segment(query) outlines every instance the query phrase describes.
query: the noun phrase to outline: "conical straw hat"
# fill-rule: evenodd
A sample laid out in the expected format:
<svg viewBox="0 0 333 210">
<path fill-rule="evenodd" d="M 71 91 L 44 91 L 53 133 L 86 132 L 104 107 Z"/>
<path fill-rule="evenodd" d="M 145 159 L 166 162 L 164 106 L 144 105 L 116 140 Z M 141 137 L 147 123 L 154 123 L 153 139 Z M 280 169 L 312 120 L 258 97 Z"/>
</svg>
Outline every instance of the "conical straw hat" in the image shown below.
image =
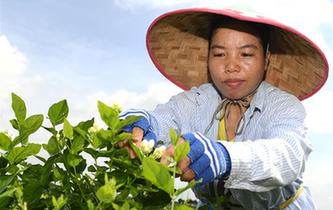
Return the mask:
<svg viewBox="0 0 333 210">
<path fill-rule="evenodd" d="M 265 80 L 275 86 L 296 96 L 301 100 L 309 97 L 318 91 L 324 84 L 328 76 L 328 64 L 324 54 L 312 41 L 302 34 L 294 29 L 271 19 L 238 11 L 227 9 L 216 10 L 207 8 L 193 8 L 173 11 L 162 15 L 155 19 L 148 29 L 146 43 L 149 54 L 153 62 L 159 71 L 167 78 L 182 89 L 186 90 L 194 86 L 198 86 L 209 81 L 207 62 L 208 56 L 208 42 L 211 24 L 217 16 L 222 16 L 234 18 L 240 20 L 260 23 L 265 24 L 269 30 L 270 38 L 269 42 L 271 55 L 269 64 Z"/>
</svg>

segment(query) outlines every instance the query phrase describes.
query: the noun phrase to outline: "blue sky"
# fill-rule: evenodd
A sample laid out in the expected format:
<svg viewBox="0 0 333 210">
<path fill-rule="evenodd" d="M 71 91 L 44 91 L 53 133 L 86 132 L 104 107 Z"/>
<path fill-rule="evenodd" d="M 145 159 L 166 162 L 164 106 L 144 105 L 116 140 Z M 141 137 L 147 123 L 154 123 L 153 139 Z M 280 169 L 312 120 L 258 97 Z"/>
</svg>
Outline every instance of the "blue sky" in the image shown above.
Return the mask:
<svg viewBox="0 0 333 210">
<path fill-rule="evenodd" d="M 166 1 L 146 0 L 101 0 L 97 1 L 85 0 L 28 0 L 0 0 L 0 130 L 10 129 L 8 121 L 13 117 L 10 108 L 10 93 L 14 92 L 20 95 L 26 102 L 30 114 L 41 113 L 46 114 L 49 106 L 62 99 L 67 99 L 70 107 L 70 119 L 73 123 L 88 119 L 97 115 L 96 102 L 100 100 L 110 104 L 117 102 L 126 109 L 131 107 L 151 109 L 157 104 L 165 102 L 180 90 L 160 75 L 151 62 L 147 53 L 145 43 L 145 37 L 148 26 L 158 15 L 173 9 L 208 3 L 212 5 L 220 1 L 170 0 Z M 315 149 L 308 162 L 305 177 L 306 181 L 311 188 L 319 209 L 333 209 L 333 197 L 330 191 L 333 186 L 333 182 L 330 177 L 333 171 L 329 166 L 333 160 L 333 126 L 331 120 L 333 116 L 332 112 L 333 100 L 333 80 L 330 76 L 324 87 L 314 96 L 304 101 L 308 114 L 309 137 L 313 143 Z M 269 1 L 257 0 L 250 1 L 240 0 L 224 1 L 224 3 L 252 8 L 294 27 L 312 39 L 323 49 L 331 66 L 333 66 L 333 15 L 333 1 L 325 0 L 273 0 Z M 46 142 L 42 137 L 36 136 L 35 141 Z"/>
</svg>

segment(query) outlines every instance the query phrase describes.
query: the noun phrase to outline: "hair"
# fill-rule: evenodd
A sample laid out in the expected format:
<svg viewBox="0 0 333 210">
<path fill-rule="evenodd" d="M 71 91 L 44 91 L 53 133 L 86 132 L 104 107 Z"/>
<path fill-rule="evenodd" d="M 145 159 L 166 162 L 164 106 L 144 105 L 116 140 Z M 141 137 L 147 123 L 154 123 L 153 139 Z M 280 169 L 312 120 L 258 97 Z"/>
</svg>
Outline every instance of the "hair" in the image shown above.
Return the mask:
<svg viewBox="0 0 333 210">
<path fill-rule="evenodd" d="M 260 39 L 262 45 L 264 50 L 265 56 L 269 47 L 269 41 L 270 37 L 269 35 L 270 29 L 269 31 L 269 26 L 265 25 L 265 24 L 247 21 L 243 21 L 239 20 L 229 17 L 216 17 L 212 22 L 209 34 L 209 47 L 211 44 L 211 40 L 213 35 L 216 30 L 222 27 L 226 24 L 235 23 L 246 23 L 250 28 L 254 29 Z"/>
</svg>

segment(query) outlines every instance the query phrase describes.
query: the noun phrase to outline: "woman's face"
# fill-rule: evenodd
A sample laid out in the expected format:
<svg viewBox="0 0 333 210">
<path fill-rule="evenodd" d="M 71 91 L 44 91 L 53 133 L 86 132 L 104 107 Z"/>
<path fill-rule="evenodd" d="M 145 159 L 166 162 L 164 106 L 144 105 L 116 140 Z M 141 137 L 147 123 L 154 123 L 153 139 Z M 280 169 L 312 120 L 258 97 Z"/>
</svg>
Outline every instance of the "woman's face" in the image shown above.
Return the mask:
<svg viewBox="0 0 333 210">
<path fill-rule="evenodd" d="M 254 91 L 262 80 L 267 66 L 268 54 L 265 58 L 263 47 L 257 31 L 243 23 L 230 23 L 222 26 L 214 31 L 211 40 L 208 64 L 211 77 L 215 85 L 223 96 L 232 99 L 239 99 L 249 94 Z"/>
</svg>

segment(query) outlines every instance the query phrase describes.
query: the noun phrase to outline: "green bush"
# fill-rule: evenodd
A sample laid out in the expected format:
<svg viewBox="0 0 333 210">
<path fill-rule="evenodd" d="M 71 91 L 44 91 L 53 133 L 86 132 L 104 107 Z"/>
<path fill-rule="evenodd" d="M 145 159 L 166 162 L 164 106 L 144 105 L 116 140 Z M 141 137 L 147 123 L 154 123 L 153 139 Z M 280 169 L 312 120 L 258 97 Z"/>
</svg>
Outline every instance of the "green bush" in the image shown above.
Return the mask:
<svg viewBox="0 0 333 210">
<path fill-rule="evenodd" d="M 98 101 L 98 110 L 106 128 L 99 128 L 94 125 L 94 119 L 81 122 L 74 126 L 67 120 L 69 110 L 66 100 L 59 101 L 49 108 L 46 119 L 50 122 L 50 126 L 43 126 L 44 116 L 40 114 L 28 116 L 25 103 L 20 97 L 12 93 L 12 108 L 16 118 L 9 121 L 17 132 L 17 136 L 12 137 L 5 132 L 0 132 L 0 209 L 87 209 L 91 210 L 110 209 L 122 210 L 133 209 L 193 209 L 185 205 L 176 205 L 175 200 L 178 195 L 187 189 L 194 186 L 194 181 L 184 188 L 176 190 L 173 185 L 177 170 L 175 163 L 187 154 L 189 150 L 188 142 L 175 147 L 175 156 L 171 160 L 174 164 L 171 168 L 161 164 L 158 160 L 154 159 L 152 154 L 145 154 L 132 143 L 130 134 L 122 132 L 122 127 L 138 119 L 134 117 L 123 120 L 119 119 L 120 108 L 116 106 L 111 107 Z M 38 129 L 45 129 L 51 134 L 46 144 L 31 143 L 29 139 Z M 126 149 L 117 147 L 117 142 L 127 140 L 139 157 L 132 159 Z M 172 130 L 170 136 L 175 146 L 179 136 Z M 38 154 L 44 149 L 48 154 L 45 158 Z"/>
</svg>

